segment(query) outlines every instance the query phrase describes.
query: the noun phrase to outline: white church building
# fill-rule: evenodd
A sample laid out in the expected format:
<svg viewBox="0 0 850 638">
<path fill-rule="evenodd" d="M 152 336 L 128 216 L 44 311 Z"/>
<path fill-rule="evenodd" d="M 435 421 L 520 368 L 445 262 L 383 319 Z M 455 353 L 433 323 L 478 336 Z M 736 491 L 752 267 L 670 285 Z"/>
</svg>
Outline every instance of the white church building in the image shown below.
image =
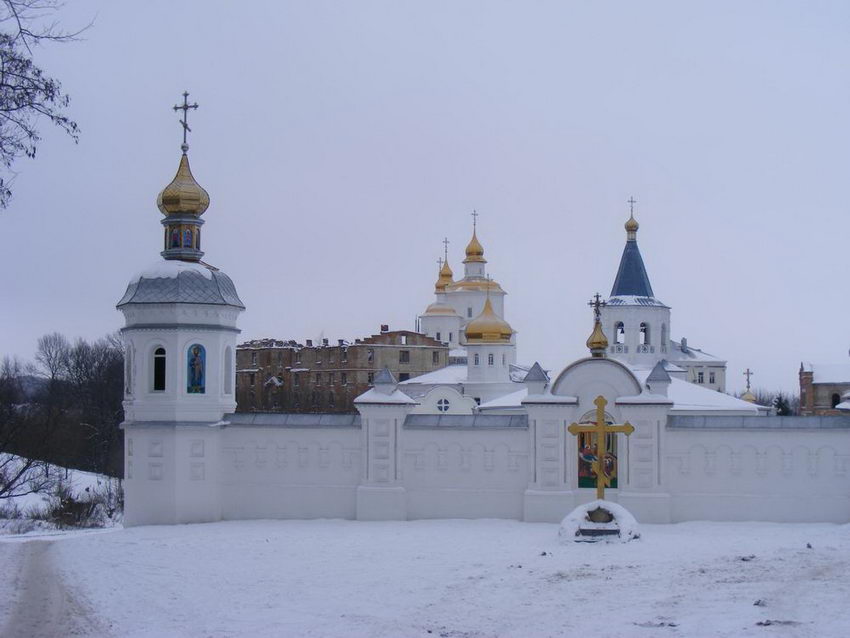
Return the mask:
<svg viewBox="0 0 850 638">
<path fill-rule="evenodd" d="M 632 216 L 626 224 L 626 244 L 611 295 L 597 301 L 588 357 L 567 364 L 551 376 L 538 365 L 521 366 L 516 363 L 516 333 L 506 319 L 505 290 L 486 276 L 484 250 L 475 230 L 466 251 L 463 278 L 455 282 L 445 255 L 433 301 L 419 318 L 419 330 L 451 345 L 453 365 L 399 384 L 387 370 L 376 375 L 374 387 L 355 400 L 359 415 L 236 413 L 234 358 L 238 317 L 245 309 L 229 276 L 201 260 L 201 219 L 210 199 L 191 174 L 185 143 L 177 174 L 157 198 L 164 228 L 164 246 L 159 261 L 133 277 L 117 307 L 125 316 L 125 525 L 189 523 L 228 519 L 333 517 L 364 520 L 492 517 L 557 522 L 578 505 L 595 499 L 593 461 L 599 460 L 608 483 L 606 498 L 624 505 L 643 523 L 695 520 L 850 521 L 850 417 L 775 417 L 725 393 L 725 361 L 671 339 L 671 308 L 655 297 L 637 242 L 638 224 Z M 605 421 L 635 426 L 633 435 L 609 435 L 601 445 L 586 434 L 571 435 L 569 425 L 595 422 L 595 399 L 606 399 Z"/>
</svg>

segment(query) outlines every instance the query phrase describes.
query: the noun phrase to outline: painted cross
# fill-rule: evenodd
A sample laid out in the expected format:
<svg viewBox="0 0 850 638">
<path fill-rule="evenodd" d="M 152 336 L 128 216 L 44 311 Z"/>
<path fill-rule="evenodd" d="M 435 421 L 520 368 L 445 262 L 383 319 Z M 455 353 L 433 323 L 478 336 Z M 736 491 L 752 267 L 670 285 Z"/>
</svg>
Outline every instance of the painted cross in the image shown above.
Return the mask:
<svg viewBox="0 0 850 638">
<path fill-rule="evenodd" d="M 188 92 L 184 91 L 183 95 L 184 101 L 182 105 L 177 105 L 173 106 L 173 110 L 176 111 L 183 110 L 183 117 L 180 121 L 183 128 L 183 142 L 181 148 L 184 153 L 188 150 L 187 137 L 187 132 L 192 132 L 188 125 L 188 111 L 191 109 L 199 109 L 197 102 L 190 104 L 188 102 Z"/>
<path fill-rule="evenodd" d="M 629 423 L 607 425 L 605 421 L 605 407 L 608 403 L 604 397 L 600 395 L 593 401 L 596 406 L 596 419 L 594 424 L 581 424 L 573 423 L 567 428 L 570 434 L 577 436 L 581 433 L 589 433 L 596 436 L 596 459 L 592 463 L 592 469 L 596 477 L 596 495 L 598 500 L 604 500 L 604 488 L 610 486 L 611 479 L 604 471 L 603 460 L 606 447 L 605 438 L 607 434 L 624 433 L 628 436 L 634 431 L 634 427 Z"/>
</svg>

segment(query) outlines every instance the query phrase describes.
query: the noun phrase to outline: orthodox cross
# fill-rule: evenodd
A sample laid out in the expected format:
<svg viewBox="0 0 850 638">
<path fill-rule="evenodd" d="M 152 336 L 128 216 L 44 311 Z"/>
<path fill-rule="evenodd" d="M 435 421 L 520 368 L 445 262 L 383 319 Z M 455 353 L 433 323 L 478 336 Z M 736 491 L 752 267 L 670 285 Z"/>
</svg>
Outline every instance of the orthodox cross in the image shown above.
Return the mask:
<svg viewBox="0 0 850 638">
<path fill-rule="evenodd" d="M 477 228 L 477 218 L 479 215 L 475 209 L 474 209 L 472 213 L 471 214 L 473 217 L 473 219 L 474 233 Z"/>
<path fill-rule="evenodd" d="M 597 292 L 594 296 L 587 304 L 594 309 L 594 315 L 595 321 L 599 321 L 601 317 L 601 307 L 607 306 L 607 302 L 601 300 L 601 295 Z"/>
<path fill-rule="evenodd" d="M 448 261 L 447 256 L 448 246 L 450 242 L 449 241 L 447 237 L 444 237 L 444 239 L 442 242 L 444 245 L 444 251 L 445 259 L 446 263 Z"/>
<path fill-rule="evenodd" d="M 596 418 L 594 424 L 582 424 L 572 423 L 568 428 L 569 433 L 577 436 L 581 433 L 589 433 L 595 435 L 596 445 L 596 459 L 592 463 L 592 469 L 596 477 L 596 495 L 598 500 L 604 500 L 604 489 L 611 485 L 611 477 L 605 473 L 603 462 L 606 448 L 605 441 L 606 434 L 623 432 L 628 436 L 634 431 L 634 427 L 627 421 L 625 423 L 608 425 L 605 421 L 605 407 L 608 403 L 604 397 L 600 395 L 594 401 L 596 408 Z"/>
<path fill-rule="evenodd" d="M 439 258 L 438 259 L 438 269 L 441 269 L 443 264 L 443 258 L 441 257 Z"/>
<path fill-rule="evenodd" d="M 638 203 L 637 202 L 633 197 L 634 196 L 630 196 L 629 200 L 627 200 L 627 204 L 628 202 L 630 206 L 630 213 L 633 217 L 633 212 L 634 204 Z"/>
<path fill-rule="evenodd" d="M 188 113 L 190 109 L 198 109 L 198 103 L 188 104 L 188 92 L 184 91 L 183 96 L 184 100 L 183 105 L 177 105 L 173 106 L 174 112 L 183 110 L 183 117 L 180 121 L 183 128 L 183 141 L 181 148 L 184 153 L 188 150 L 187 137 L 187 132 L 191 132 L 191 130 L 187 123 L 188 119 Z"/>
<path fill-rule="evenodd" d="M 743 373 L 747 380 L 746 385 L 747 392 L 748 391 L 750 391 L 751 386 L 750 379 L 753 374 L 754 374 L 748 367 L 744 373 Z"/>
</svg>

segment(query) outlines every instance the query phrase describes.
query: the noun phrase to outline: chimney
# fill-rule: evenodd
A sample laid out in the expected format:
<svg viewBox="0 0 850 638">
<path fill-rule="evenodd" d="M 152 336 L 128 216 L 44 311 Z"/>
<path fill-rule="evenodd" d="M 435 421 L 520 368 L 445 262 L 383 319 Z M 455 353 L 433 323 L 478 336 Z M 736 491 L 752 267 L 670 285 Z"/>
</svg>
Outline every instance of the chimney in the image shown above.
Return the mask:
<svg viewBox="0 0 850 638">
<path fill-rule="evenodd" d="M 313 343 L 311 339 L 307 339 L 306 342 L 306 346 L 309 347 L 313 347 Z"/>
<path fill-rule="evenodd" d="M 381 334 L 383 334 L 389 332 L 389 328 L 388 324 L 381 324 L 380 329 Z"/>
<path fill-rule="evenodd" d="M 687 353 L 688 351 L 687 339 L 683 336 L 681 339 L 681 348 L 682 352 Z"/>
<path fill-rule="evenodd" d="M 323 338 L 322 341 L 322 345 L 324 346 L 328 346 L 329 342 L 330 341 L 326 338 Z"/>
</svg>

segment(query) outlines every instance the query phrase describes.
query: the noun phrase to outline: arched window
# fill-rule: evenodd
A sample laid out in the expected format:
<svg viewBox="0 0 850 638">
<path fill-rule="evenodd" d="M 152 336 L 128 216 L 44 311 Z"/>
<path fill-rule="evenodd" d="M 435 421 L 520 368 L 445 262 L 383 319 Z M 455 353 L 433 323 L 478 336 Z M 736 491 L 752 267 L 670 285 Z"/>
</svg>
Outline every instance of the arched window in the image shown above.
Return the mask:
<svg viewBox="0 0 850 638">
<path fill-rule="evenodd" d="M 667 344 L 668 338 L 667 332 L 667 328 L 666 324 L 662 323 L 661 330 L 661 341 L 659 345 L 663 346 L 664 348 Z"/>
<path fill-rule="evenodd" d="M 832 408 L 836 408 L 836 407 L 841 401 L 840 395 L 836 393 L 833 393 L 831 399 L 831 406 Z"/>
<path fill-rule="evenodd" d="M 205 373 L 206 363 L 206 355 L 204 346 L 197 344 L 192 344 L 187 351 L 187 393 L 200 394 L 205 393 L 205 387 L 206 377 Z"/>
<path fill-rule="evenodd" d="M 642 345 L 650 345 L 650 328 L 648 324 L 644 322 L 640 323 L 639 344 Z"/>
<path fill-rule="evenodd" d="M 153 360 L 153 391 L 157 392 L 166 390 L 166 351 L 164 347 L 159 347 L 154 351 Z"/>
<path fill-rule="evenodd" d="M 232 394 L 233 364 L 232 348 L 228 345 L 225 351 L 224 372 L 224 394 Z"/>
<path fill-rule="evenodd" d="M 624 344 L 625 334 L 624 326 L 623 322 L 616 322 L 614 329 L 614 344 Z"/>
<path fill-rule="evenodd" d="M 494 355 L 491 353 L 489 353 L 488 356 L 488 364 L 489 366 L 493 366 L 494 364 Z"/>
<path fill-rule="evenodd" d="M 479 365 L 479 355 L 480 354 L 476 353 L 474 355 L 474 365 L 477 366 Z"/>
</svg>

